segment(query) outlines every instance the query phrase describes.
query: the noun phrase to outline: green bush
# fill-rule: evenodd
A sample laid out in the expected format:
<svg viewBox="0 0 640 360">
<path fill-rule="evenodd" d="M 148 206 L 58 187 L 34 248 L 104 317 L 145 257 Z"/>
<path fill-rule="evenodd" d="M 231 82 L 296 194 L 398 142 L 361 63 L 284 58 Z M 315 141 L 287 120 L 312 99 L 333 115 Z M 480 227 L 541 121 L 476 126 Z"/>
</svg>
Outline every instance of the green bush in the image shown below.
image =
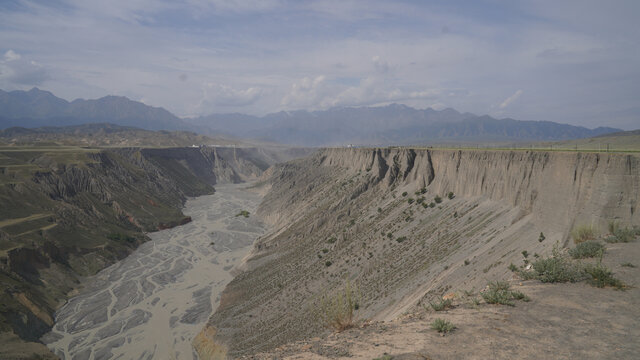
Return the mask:
<svg viewBox="0 0 640 360">
<path fill-rule="evenodd" d="M 429 205 L 430 208 L 433 208 L 437 205 L 433 202 L 431 202 Z"/>
<path fill-rule="evenodd" d="M 437 203 L 438 204 L 442 202 L 442 198 L 439 196 L 435 196 L 434 200 L 436 204 Z"/>
<path fill-rule="evenodd" d="M 235 215 L 237 217 L 242 216 L 246 218 L 248 218 L 250 214 L 249 212 L 245 210 L 241 210 L 240 212 Z"/>
<path fill-rule="evenodd" d="M 332 265 L 332 262 L 327 260 L 325 263 L 325 266 L 328 267 Z"/>
<path fill-rule="evenodd" d="M 518 300 L 529 301 L 529 299 L 526 295 L 519 291 L 511 290 L 508 282 L 500 281 L 495 282 L 490 282 L 488 285 L 488 289 L 481 293 L 484 300 L 489 304 L 497 304 L 513 306 L 515 305 L 513 300 Z"/>
<path fill-rule="evenodd" d="M 546 238 L 543 233 L 544 232 L 541 232 L 538 239 L 539 242 L 543 242 Z"/>
<path fill-rule="evenodd" d="M 438 331 L 440 333 L 447 333 L 453 331 L 456 327 L 452 323 L 440 318 L 436 318 L 431 324 L 431 328 L 434 330 Z"/>
<path fill-rule="evenodd" d="M 316 314 L 324 326 L 331 328 L 337 331 L 342 331 L 352 327 L 356 324 L 356 313 L 359 308 L 360 294 L 357 286 L 352 286 L 348 280 L 343 289 L 332 295 L 325 295 L 320 300 L 316 310 Z"/>
<path fill-rule="evenodd" d="M 574 228 L 571 232 L 571 236 L 575 244 L 578 244 L 590 240 L 594 240 L 597 235 L 597 229 L 592 225 L 579 225 Z"/>
<path fill-rule="evenodd" d="M 453 192 L 449 192 L 447 195 L 448 199 L 450 199 L 450 200 L 454 198 L 455 196 Z"/>
<path fill-rule="evenodd" d="M 617 289 L 624 289 L 625 285 L 618 279 L 614 278 L 612 271 L 600 263 L 596 265 L 589 265 L 585 267 L 585 273 L 589 275 L 588 281 L 591 285 L 596 287 L 603 288 L 607 286 L 615 287 Z"/>
<path fill-rule="evenodd" d="M 445 300 L 441 300 L 440 302 L 436 303 L 429 303 L 431 307 L 434 311 L 443 311 L 449 309 L 453 307 L 451 299 L 447 299 Z"/>
<path fill-rule="evenodd" d="M 576 247 L 569 250 L 569 254 L 572 258 L 577 259 L 592 258 L 604 253 L 605 250 L 604 245 L 596 241 L 590 240 L 577 244 Z"/>
<path fill-rule="evenodd" d="M 407 237 L 406 236 L 403 236 L 399 237 L 395 240 L 399 243 L 401 243 L 405 241 L 406 239 L 407 241 Z"/>
<path fill-rule="evenodd" d="M 408 191 L 407 193 L 406 191 L 402 193 L 402 196 L 405 197 L 408 195 Z"/>
<path fill-rule="evenodd" d="M 605 237 L 605 241 L 611 243 L 626 243 L 631 242 L 635 239 L 636 233 L 633 229 L 625 228 L 617 228 L 613 235 L 606 238 Z"/>
<path fill-rule="evenodd" d="M 537 260 L 532 263 L 532 272 L 524 272 L 520 274 L 525 274 L 524 278 L 534 278 L 546 283 L 569 282 L 576 282 L 582 280 L 584 277 L 583 272 L 580 267 L 574 264 L 564 256 L 554 256 L 547 258 L 542 258 Z M 534 276 L 526 276 L 530 274 Z"/>
<path fill-rule="evenodd" d="M 412 204 L 415 200 L 412 198 L 408 198 L 407 200 L 408 204 Z"/>
</svg>

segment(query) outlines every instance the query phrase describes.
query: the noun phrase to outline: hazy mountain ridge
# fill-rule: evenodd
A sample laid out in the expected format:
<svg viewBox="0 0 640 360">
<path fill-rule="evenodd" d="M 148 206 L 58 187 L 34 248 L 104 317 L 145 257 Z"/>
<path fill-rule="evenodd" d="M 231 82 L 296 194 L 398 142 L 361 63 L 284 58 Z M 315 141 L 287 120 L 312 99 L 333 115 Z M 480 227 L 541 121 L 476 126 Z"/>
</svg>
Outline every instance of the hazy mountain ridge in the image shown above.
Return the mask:
<svg viewBox="0 0 640 360">
<path fill-rule="evenodd" d="M 371 144 L 380 145 L 403 144 L 416 144 L 428 142 L 448 142 L 513 141 L 540 140 L 564 140 L 591 137 L 620 130 L 607 127 L 601 127 L 594 129 L 546 121 L 522 121 L 509 118 L 497 119 L 487 115 L 480 116 L 469 113 L 462 113 L 450 108 L 438 111 L 431 108 L 421 110 L 398 104 L 392 104 L 387 106 L 354 108 L 350 107 L 311 112 L 307 111 L 281 112 L 271 114 L 261 117 L 237 114 L 218 114 L 187 120 L 195 125 L 207 128 L 213 132 L 248 138 L 257 138 L 289 144 L 319 146 L 353 144 Z"/>
<path fill-rule="evenodd" d="M 15 91 L 7 92 L 0 90 L 0 127 L 4 128 L 16 126 L 31 127 L 76 125 L 88 123 L 99 123 L 108 122 L 126 126 L 133 126 L 151 130 L 182 130 L 193 129 L 190 125 L 163 108 L 150 106 L 119 96 L 107 96 L 92 100 L 77 99 L 70 102 L 60 98 L 49 92 L 34 88 L 28 91 Z"/>
<path fill-rule="evenodd" d="M 316 146 L 330 146 L 350 144 L 363 145 L 397 145 L 451 142 L 554 141 L 584 138 L 620 131 L 620 129 L 601 127 L 594 129 L 546 121 L 522 121 L 509 118 L 497 119 L 487 115 L 480 116 L 469 113 L 462 113 L 450 108 L 442 110 L 418 109 L 399 104 L 376 107 L 343 107 L 326 110 L 311 111 L 301 110 L 272 113 L 261 117 L 237 113 L 229 114 L 217 114 L 187 119 L 181 119 L 163 108 L 149 106 L 120 96 L 108 96 L 94 100 L 79 99 L 69 102 L 48 92 L 34 88 L 28 91 L 0 91 L 0 128 L 20 126 L 29 128 L 38 127 L 78 125 L 88 123 L 111 123 L 124 126 L 132 126 L 149 130 L 187 130 L 210 134 L 224 134 L 236 137 L 258 139 L 293 145 Z"/>
</svg>

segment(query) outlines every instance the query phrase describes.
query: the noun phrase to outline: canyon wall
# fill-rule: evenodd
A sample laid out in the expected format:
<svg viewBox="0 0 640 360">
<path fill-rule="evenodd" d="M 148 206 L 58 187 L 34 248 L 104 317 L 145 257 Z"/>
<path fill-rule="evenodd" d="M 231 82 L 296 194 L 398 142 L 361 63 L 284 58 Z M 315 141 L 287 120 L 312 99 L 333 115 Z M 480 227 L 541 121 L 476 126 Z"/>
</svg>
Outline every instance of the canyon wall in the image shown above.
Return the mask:
<svg viewBox="0 0 640 360">
<path fill-rule="evenodd" d="M 490 280 L 509 278 L 508 264 L 521 262 L 523 249 L 532 254 L 548 254 L 556 243 L 570 247 L 569 232 L 577 225 L 593 225 L 604 232 L 609 221 L 616 220 L 627 226 L 639 225 L 640 181 L 639 157 L 634 154 L 510 151 L 465 151 L 394 148 L 390 149 L 328 149 L 309 157 L 273 167 L 263 175 L 262 184 L 268 191 L 258 212 L 272 227 L 272 231 L 258 240 L 241 273 L 226 288 L 221 303 L 199 340 L 199 346 L 213 352 L 224 348 L 233 357 L 271 348 L 325 331 L 317 315 L 320 296 L 342 290 L 348 281 L 356 286 L 361 295 L 359 317 L 388 320 L 449 291 L 481 288 Z"/>
<path fill-rule="evenodd" d="M 215 183 L 236 183 L 257 178 L 280 158 L 290 159 L 292 154 L 256 148 L 202 148 L 154 148 L 150 149 L 128 148 L 101 150 L 28 148 L 23 151 L 19 148 L 0 153 L 0 259 L 0 296 L 3 306 L 0 310 L 0 338 L 16 337 L 23 341 L 36 342 L 52 325 L 54 312 L 79 284 L 79 276 L 91 275 L 129 254 L 148 239 L 144 233 L 179 225 L 191 221 L 180 212 L 186 198 L 213 193 Z M 27 345 L 16 345 L 27 350 Z"/>
</svg>

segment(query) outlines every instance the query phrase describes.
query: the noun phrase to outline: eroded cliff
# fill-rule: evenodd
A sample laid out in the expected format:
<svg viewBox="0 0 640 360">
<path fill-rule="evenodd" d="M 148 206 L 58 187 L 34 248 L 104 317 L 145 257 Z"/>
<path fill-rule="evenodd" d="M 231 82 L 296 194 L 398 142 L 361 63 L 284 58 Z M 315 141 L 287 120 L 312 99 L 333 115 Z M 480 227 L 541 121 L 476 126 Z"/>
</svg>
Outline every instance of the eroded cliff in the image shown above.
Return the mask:
<svg viewBox="0 0 640 360">
<path fill-rule="evenodd" d="M 176 226 L 191 221 L 180 212 L 187 197 L 213 193 L 216 183 L 236 183 L 257 177 L 280 157 L 291 156 L 281 151 L 252 148 L 182 148 L 146 149 L 130 148 L 105 150 L 51 147 L 13 148 L 0 149 L 0 265 L 2 308 L 0 312 L 0 341 L 5 349 L 0 353 L 9 356 L 28 356 L 31 349 L 19 340 L 35 342 L 53 325 L 53 313 L 77 286 L 79 277 L 92 274 L 126 256 L 147 239 L 145 232 Z M 47 351 L 36 346 L 34 351 Z M 9 347 L 16 351 L 7 353 Z"/>
<path fill-rule="evenodd" d="M 392 319 L 433 297 L 441 297 L 449 288 L 468 289 L 483 287 L 488 280 L 509 277 L 508 265 L 519 260 L 524 249 L 533 254 L 547 255 L 555 243 L 565 244 L 573 227 L 579 224 L 592 224 L 604 230 L 608 221 L 615 219 L 627 225 L 640 224 L 637 208 L 640 201 L 640 171 L 638 155 L 622 154 L 510 151 L 460 151 L 415 149 L 328 149 L 309 158 L 295 161 L 269 169 L 265 185 L 269 190 L 258 213 L 273 226 L 273 232 L 257 241 L 242 273 L 228 285 L 220 305 L 203 333 L 211 335 L 209 339 L 198 339 L 210 350 L 225 347 L 231 357 L 268 349 L 322 332 L 322 326 L 314 315 L 319 296 L 343 288 L 347 279 L 358 286 L 361 297 L 360 317 L 375 319 Z M 541 231 L 546 238 L 539 242 Z"/>
</svg>

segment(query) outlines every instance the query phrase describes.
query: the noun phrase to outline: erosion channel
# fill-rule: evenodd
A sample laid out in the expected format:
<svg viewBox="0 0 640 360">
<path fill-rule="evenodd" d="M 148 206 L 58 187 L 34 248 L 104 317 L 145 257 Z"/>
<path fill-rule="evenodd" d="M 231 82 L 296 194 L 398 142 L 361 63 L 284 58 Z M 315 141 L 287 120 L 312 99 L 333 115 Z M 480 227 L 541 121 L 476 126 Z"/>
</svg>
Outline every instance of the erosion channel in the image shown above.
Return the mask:
<svg viewBox="0 0 640 360">
<path fill-rule="evenodd" d="M 232 278 L 231 271 L 249 251 L 254 241 L 264 230 L 263 224 L 253 215 L 261 199 L 260 195 L 246 190 L 247 184 L 216 185 L 216 193 L 187 200 L 184 211 L 193 221 L 185 225 L 149 234 L 152 240 L 144 244 L 128 257 L 85 280 L 84 288 L 56 313 L 56 323 L 52 331 L 42 338 L 50 349 L 63 359 L 102 359 L 117 358 L 140 359 L 165 358 L 187 359 L 196 356 L 191 343 L 219 302 L 219 294 Z M 247 217 L 240 214 L 243 209 L 252 214 Z"/>
</svg>

